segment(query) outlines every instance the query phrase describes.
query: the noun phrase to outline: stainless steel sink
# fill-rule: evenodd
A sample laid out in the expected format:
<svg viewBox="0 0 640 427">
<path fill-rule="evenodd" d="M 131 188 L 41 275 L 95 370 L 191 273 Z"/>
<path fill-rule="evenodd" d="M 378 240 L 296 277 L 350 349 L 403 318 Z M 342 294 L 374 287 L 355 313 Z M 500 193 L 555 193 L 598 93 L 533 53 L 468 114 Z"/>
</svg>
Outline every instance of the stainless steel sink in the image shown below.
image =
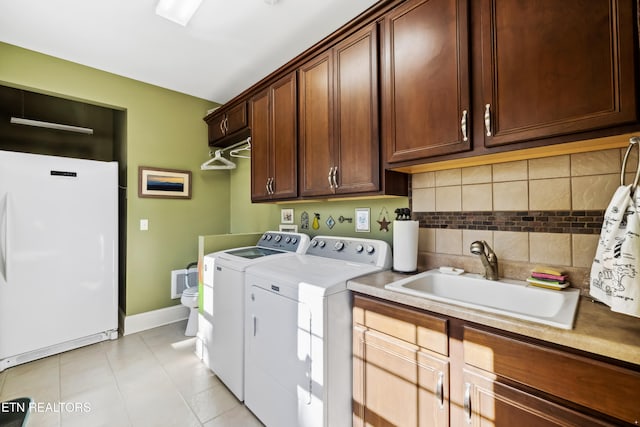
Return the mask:
<svg viewBox="0 0 640 427">
<path fill-rule="evenodd" d="M 498 281 L 488 280 L 479 275 L 466 273 L 459 275 L 455 275 L 443 273 L 438 270 L 431 270 L 385 285 L 386 289 L 432 300 L 508 316 L 564 329 L 572 329 L 579 298 L 579 290 L 570 288 L 560 291 L 544 289 L 528 285 L 528 282 L 504 279 Z"/>
</svg>

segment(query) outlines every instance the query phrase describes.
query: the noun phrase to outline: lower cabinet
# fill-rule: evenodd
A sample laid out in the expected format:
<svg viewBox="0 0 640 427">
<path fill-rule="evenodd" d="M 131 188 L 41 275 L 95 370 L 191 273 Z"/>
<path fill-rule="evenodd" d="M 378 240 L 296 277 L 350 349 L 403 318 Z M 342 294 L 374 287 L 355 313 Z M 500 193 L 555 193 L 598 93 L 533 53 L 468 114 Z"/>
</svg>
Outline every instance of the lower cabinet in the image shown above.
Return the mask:
<svg viewBox="0 0 640 427">
<path fill-rule="evenodd" d="M 416 318 L 416 313 L 409 310 L 398 309 L 394 315 L 390 312 L 391 306 L 356 297 L 353 332 L 353 426 L 449 426 L 449 361 L 446 355 L 446 320 L 424 314 Z"/>
<path fill-rule="evenodd" d="M 525 337 L 389 302 L 357 294 L 354 298 L 353 321 L 353 426 L 472 426 L 476 427 L 501 426 L 535 427 L 546 426 L 612 426 L 640 424 L 640 407 L 637 396 L 640 385 L 640 367 L 600 360 Z"/>
<path fill-rule="evenodd" d="M 422 348 L 377 331 L 357 326 L 354 329 L 354 405 L 354 426 L 379 425 L 412 426 L 448 426 L 449 414 L 448 391 L 449 387 L 448 378 L 449 367 L 447 360 L 434 356 Z"/>
<path fill-rule="evenodd" d="M 502 383 L 490 373 L 477 370 L 465 366 L 464 373 L 464 393 L 463 400 L 464 420 L 467 425 L 484 427 L 495 426 L 541 427 L 550 426 L 608 426 L 619 425 L 600 420 L 594 417 L 581 413 L 528 392 Z"/>
</svg>

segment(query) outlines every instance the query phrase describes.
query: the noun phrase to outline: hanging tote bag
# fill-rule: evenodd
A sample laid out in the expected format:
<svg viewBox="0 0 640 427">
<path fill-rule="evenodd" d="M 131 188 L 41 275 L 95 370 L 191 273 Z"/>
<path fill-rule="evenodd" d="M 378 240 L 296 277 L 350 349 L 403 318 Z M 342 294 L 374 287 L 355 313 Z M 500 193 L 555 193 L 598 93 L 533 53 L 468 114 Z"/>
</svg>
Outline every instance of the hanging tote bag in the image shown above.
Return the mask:
<svg viewBox="0 0 640 427">
<path fill-rule="evenodd" d="M 639 156 L 639 165 L 633 184 L 624 186 L 624 178 L 627 160 L 631 149 L 636 145 L 640 151 L 640 137 L 632 137 L 623 161 L 620 181 L 621 185 L 616 191 L 604 215 L 604 220 L 594 260 L 592 265 L 590 279 L 590 296 L 610 306 L 612 311 L 640 317 L 640 214 L 638 210 L 640 203 L 640 191 L 636 191 L 640 174 L 640 152 Z"/>
</svg>

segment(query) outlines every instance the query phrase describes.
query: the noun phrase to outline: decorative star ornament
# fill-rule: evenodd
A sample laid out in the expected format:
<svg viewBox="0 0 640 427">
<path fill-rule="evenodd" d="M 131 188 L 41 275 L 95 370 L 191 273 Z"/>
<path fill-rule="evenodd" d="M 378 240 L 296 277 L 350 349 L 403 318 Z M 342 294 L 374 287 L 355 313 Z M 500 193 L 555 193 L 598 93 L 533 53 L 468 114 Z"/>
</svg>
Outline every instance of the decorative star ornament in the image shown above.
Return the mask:
<svg viewBox="0 0 640 427">
<path fill-rule="evenodd" d="M 383 230 L 388 232 L 389 231 L 388 227 L 391 222 L 386 220 L 386 217 L 383 217 L 382 220 L 379 220 L 375 221 L 378 222 L 380 226 L 380 231 L 384 231 Z"/>
</svg>

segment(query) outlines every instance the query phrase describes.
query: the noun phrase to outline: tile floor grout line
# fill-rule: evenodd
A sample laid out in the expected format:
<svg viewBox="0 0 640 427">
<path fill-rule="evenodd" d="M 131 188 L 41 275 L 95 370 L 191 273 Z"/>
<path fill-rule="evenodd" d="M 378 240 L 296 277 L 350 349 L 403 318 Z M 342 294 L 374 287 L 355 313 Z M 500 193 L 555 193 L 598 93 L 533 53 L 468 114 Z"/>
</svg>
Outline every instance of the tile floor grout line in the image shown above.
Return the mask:
<svg viewBox="0 0 640 427">
<path fill-rule="evenodd" d="M 129 426 L 133 426 L 133 424 L 130 413 L 122 392 L 120 381 L 119 381 L 112 364 L 112 362 L 109 357 L 108 350 L 107 348 L 103 348 L 104 355 L 110 370 L 112 376 L 115 383 L 118 394 L 119 399 L 122 401 L 125 412 Z M 123 339 L 124 335 L 118 338 L 119 339 Z"/>
</svg>

